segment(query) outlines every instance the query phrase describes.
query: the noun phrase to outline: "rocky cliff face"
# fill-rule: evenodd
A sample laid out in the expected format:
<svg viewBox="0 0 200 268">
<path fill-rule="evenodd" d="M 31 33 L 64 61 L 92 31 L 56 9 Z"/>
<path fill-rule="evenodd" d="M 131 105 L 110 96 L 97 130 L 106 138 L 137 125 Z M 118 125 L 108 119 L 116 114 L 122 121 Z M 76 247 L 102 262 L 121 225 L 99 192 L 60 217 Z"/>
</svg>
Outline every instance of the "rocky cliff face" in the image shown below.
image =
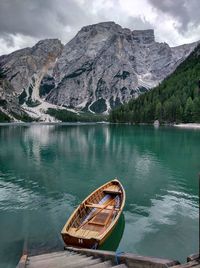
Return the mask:
<svg viewBox="0 0 200 268">
<path fill-rule="evenodd" d="M 51 91 L 47 97 L 47 100 L 52 103 L 72 108 L 76 108 L 90 111 L 100 113 L 108 111 L 121 103 L 127 102 L 130 98 L 134 98 L 143 92 L 155 86 L 167 76 L 174 71 L 178 64 L 186 58 L 197 44 L 190 44 L 174 48 L 170 48 L 168 44 L 155 42 L 153 30 L 137 31 L 132 31 L 121 27 L 113 22 L 106 22 L 94 25 L 83 27 L 78 33 L 70 42 L 66 44 L 54 68 L 52 75 L 55 83 L 55 87 Z"/>
<path fill-rule="evenodd" d="M 179 64 L 186 58 L 195 47 L 197 43 L 171 48 L 165 43 L 159 43 L 155 41 L 153 30 L 133 31 L 122 27 L 112 22 L 106 22 L 84 27 L 80 30 L 74 38 L 63 47 L 60 41 L 56 39 L 49 39 L 38 42 L 33 48 L 26 48 L 0 57 L 0 72 L 2 71 L 4 76 L 1 80 L 0 91 L 0 106 L 7 101 L 7 107 L 11 110 L 20 111 L 19 105 L 28 112 L 30 116 L 39 118 L 48 105 L 55 108 L 58 106 L 100 113 L 106 112 L 120 104 L 126 102 L 131 98 L 135 98 L 140 94 L 155 86 L 167 76 L 174 71 Z"/>
<path fill-rule="evenodd" d="M 16 121 L 17 118 L 24 118 L 28 119 L 28 116 L 24 110 L 20 107 L 19 102 L 17 96 L 13 87 L 9 81 L 5 79 L 5 77 L 0 74 L 0 114 L 2 113 L 6 115 L 9 120 Z"/>
<path fill-rule="evenodd" d="M 0 73 L 3 74 L 0 78 L 0 109 L 4 112 L 8 114 L 12 118 L 14 113 L 18 117 L 23 117 L 27 115 L 24 109 L 28 106 L 35 106 L 40 104 L 41 100 L 40 96 L 48 93 L 47 86 L 44 88 L 47 90 L 41 92 L 40 88 L 41 82 L 45 76 L 52 74 L 53 68 L 57 59 L 61 54 L 63 46 L 59 40 L 55 39 L 49 39 L 38 42 L 33 48 L 27 48 L 19 50 L 8 55 L 0 56 Z M 26 106 L 20 109 L 20 105 Z"/>
<path fill-rule="evenodd" d="M 14 93 L 18 96 L 21 103 L 28 101 L 36 101 L 39 97 L 39 89 L 41 81 L 46 73 L 51 73 L 54 66 L 56 60 L 61 54 L 63 46 L 59 40 L 55 39 L 49 39 L 38 42 L 33 48 L 25 48 L 7 55 L 0 57 L 0 67 L 4 74 L 6 78 L 10 83 L 14 89 Z"/>
</svg>

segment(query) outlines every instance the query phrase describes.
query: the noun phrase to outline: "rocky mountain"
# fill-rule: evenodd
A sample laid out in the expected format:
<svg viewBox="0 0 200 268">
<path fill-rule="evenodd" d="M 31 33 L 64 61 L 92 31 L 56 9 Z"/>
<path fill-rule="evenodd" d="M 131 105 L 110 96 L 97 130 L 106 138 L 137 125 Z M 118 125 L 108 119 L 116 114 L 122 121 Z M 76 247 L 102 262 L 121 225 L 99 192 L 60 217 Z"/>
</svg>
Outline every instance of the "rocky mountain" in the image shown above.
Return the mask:
<svg viewBox="0 0 200 268">
<path fill-rule="evenodd" d="M 141 93 L 145 92 L 159 84 L 162 80 L 175 70 L 176 68 L 191 52 L 196 47 L 197 43 L 184 45 L 172 48 L 167 43 L 159 43 L 155 41 L 153 30 L 135 31 L 121 27 L 113 22 L 105 22 L 97 24 L 83 27 L 72 40 L 63 46 L 59 40 L 55 39 L 42 40 L 32 47 L 19 50 L 8 55 L 0 56 L 0 71 L 3 75 L 0 86 L 0 110 L 5 112 L 14 110 L 14 114 L 22 112 L 27 114 L 32 117 L 41 120 L 50 120 L 45 114 L 47 108 L 73 109 L 77 110 L 88 111 L 95 113 L 105 113 L 120 104 L 127 102 L 132 98 L 138 97 Z M 5 107 L 5 100 L 7 104 Z"/>
<path fill-rule="evenodd" d="M 57 39 L 47 39 L 39 42 L 31 48 L 27 48 L 19 50 L 8 55 L 4 55 L 0 57 L 0 69 L 1 75 L 0 80 L 0 102 L 4 104 L 0 106 L 1 110 L 5 112 L 7 111 L 12 112 L 21 115 L 22 110 L 25 114 L 27 106 L 36 106 L 40 104 L 40 85 L 42 80 L 45 75 L 52 74 L 53 68 L 57 59 L 61 54 L 63 47 L 62 43 Z M 41 93 L 44 95 L 49 91 Z M 7 105 L 5 106 L 5 102 Z M 21 104 L 23 107 L 21 108 Z"/>
<path fill-rule="evenodd" d="M 132 98 L 135 98 L 143 92 L 157 85 L 167 76 L 174 71 L 179 64 L 189 55 L 196 45 L 195 43 L 177 47 L 171 49 L 167 43 L 159 43 L 155 41 L 153 30 L 133 31 L 122 27 L 112 22 L 106 22 L 84 27 L 77 34 L 70 42 L 66 44 L 53 70 L 53 77 L 55 80 L 55 87 L 47 97 L 47 100 L 52 103 L 72 108 L 76 108 L 86 110 L 97 113 L 105 112 L 122 103 L 126 102 Z"/>
<path fill-rule="evenodd" d="M 21 108 L 18 103 L 18 100 L 15 94 L 14 89 L 10 83 L 11 82 L 7 81 L 2 73 L 0 73 L 0 122 L 6 120 L 4 121 L 9 121 L 12 119 L 14 119 L 14 115 L 19 115 L 22 117 L 25 115 L 21 109 Z"/>
</svg>

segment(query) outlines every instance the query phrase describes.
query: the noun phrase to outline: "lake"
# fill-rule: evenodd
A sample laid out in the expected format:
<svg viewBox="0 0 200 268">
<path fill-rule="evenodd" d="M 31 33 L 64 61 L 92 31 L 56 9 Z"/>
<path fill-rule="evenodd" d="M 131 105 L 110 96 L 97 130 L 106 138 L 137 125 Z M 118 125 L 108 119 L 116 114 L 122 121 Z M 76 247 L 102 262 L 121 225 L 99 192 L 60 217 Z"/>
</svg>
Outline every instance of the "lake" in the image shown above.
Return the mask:
<svg viewBox="0 0 200 268">
<path fill-rule="evenodd" d="M 125 189 L 127 197 L 123 214 L 114 232 L 103 248 L 113 250 L 125 251 L 143 255 L 176 259 L 180 261 L 186 261 L 186 257 L 190 254 L 198 252 L 199 201 L 198 196 L 198 174 L 200 170 L 200 130 L 186 130 L 167 127 L 161 127 L 157 129 L 152 126 L 108 125 L 104 124 L 76 125 L 34 125 L 20 125 L 0 126 L 0 228 L 1 232 L 0 247 L 0 267 L 15 267 L 22 253 L 24 247 L 32 252 L 61 249 L 63 246 L 60 232 L 67 219 L 79 203 L 92 191 L 104 183 L 116 177 L 120 179 Z"/>
</svg>

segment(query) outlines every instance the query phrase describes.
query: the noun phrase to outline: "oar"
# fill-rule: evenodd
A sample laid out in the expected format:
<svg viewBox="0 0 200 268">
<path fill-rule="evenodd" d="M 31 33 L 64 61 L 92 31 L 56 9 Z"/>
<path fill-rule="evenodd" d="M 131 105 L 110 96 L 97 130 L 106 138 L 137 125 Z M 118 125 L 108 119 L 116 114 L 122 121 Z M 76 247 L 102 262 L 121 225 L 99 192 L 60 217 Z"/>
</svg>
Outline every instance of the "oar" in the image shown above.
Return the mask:
<svg viewBox="0 0 200 268">
<path fill-rule="evenodd" d="M 77 231 L 86 224 L 98 214 L 108 206 L 114 199 L 111 200 L 102 208 L 93 215 L 85 222 L 80 225 L 76 230 L 75 233 Z"/>
</svg>

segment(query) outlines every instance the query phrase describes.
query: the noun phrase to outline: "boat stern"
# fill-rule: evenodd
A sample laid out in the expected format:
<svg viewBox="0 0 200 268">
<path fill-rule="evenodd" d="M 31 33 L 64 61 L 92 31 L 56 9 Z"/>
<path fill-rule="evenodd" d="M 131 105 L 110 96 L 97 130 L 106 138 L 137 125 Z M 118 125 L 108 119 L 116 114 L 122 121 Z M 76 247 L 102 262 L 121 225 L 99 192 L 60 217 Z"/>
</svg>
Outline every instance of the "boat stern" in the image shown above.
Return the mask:
<svg viewBox="0 0 200 268">
<path fill-rule="evenodd" d="M 94 238 L 83 238 L 70 235 L 69 233 L 65 233 L 61 232 L 61 233 L 63 240 L 67 246 L 70 246 L 82 248 L 91 248 L 96 249 L 98 247 L 99 243 L 100 242 L 96 239 Z"/>
</svg>

